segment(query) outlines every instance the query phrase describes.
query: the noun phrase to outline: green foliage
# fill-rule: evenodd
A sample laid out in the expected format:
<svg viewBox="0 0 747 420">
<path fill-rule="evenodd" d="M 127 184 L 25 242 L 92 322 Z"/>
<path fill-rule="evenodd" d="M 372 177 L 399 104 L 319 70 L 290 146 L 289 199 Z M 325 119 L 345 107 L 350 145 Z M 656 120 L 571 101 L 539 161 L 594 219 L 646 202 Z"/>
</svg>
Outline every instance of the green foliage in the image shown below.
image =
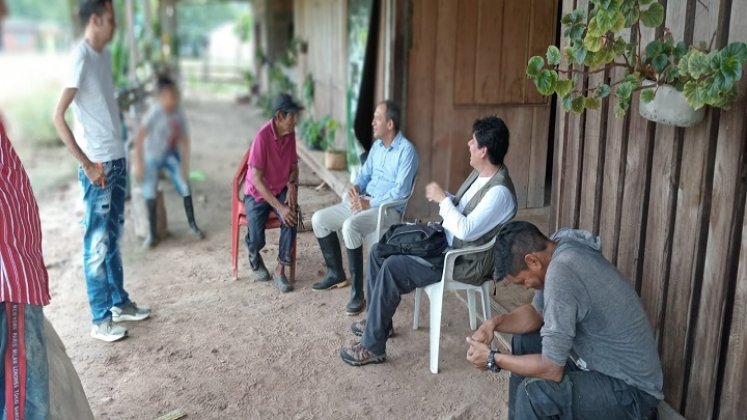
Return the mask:
<svg viewBox="0 0 747 420">
<path fill-rule="evenodd" d="M 335 137 L 336 131 L 339 127 L 339 123 L 329 115 L 326 115 L 317 121 L 311 116 L 306 117 L 299 125 L 299 132 L 310 149 L 315 150 L 335 150 Z"/>
<path fill-rule="evenodd" d="M 696 47 L 674 41 L 666 27 L 661 37 L 650 42 L 642 50 L 636 41 L 628 42 L 622 33 L 637 32 L 641 26 L 656 28 L 663 25 L 665 10 L 659 2 L 652 0 L 590 0 L 590 11 L 580 8 L 572 11 L 561 18 L 563 26 L 563 47 L 559 48 L 553 45 L 548 47 L 545 57 L 533 56 L 528 60 L 526 73 L 541 94 L 549 96 L 557 93 L 564 110 L 580 113 L 587 109 L 599 109 L 602 100 L 612 93 L 616 96 L 615 114 L 622 117 L 629 109 L 634 92 L 642 91 L 641 101 L 648 102 L 654 99 L 657 86 L 666 84 L 682 91 L 688 103 L 696 109 L 706 105 L 727 109 L 737 97 L 736 85 L 742 76 L 744 63 L 747 59 L 747 43 L 734 42 L 721 49 L 711 51 L 702 43 Z M 612 69 L 614 67 L 625 69 L 623 79 L 612 84 L 584 85 L 590 74 Z M 654 83 L 643 83 L 644 78 Z"/>
<path fill-rule="evenodd" d="M 8 8 L 10 12 L 10 17 L 26 19 L 33 21 L 52 21 L 67 27 L 70 23 L 71 13 L 68 2 L 62 1 L 17 0 L 7 0 Z"/>
<path fill-rule="evenodd" d="M 59 140 L 51 118 L 58 98 L 55 90 L 47 88 L 43 89 L 36 89 L 21 97 L 14 99 L 13 106 L 7 109 L 7 119 L 11 122 L 15 141 L 43 147 L 61 146 L 63 142 Z"/>
</svg>

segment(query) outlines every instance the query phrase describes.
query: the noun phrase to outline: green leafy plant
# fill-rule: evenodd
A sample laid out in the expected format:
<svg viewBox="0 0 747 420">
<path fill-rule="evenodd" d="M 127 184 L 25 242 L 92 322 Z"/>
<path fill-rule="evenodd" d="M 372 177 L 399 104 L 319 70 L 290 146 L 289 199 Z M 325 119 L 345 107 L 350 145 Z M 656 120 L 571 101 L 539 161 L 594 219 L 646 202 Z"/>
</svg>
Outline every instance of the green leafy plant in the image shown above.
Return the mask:
<svg viewBox="0 0 747 420">
<path fill-rule="evenodd" d="M 335 150 L 335 137 L 336 131 L 339 127 L 339 122 L 327 115 L 316 121 L 313 117 L 309 116 L 300 123 L 298 128 L 300 133 L 307 145 L 312 150 L 326 150 L 331 151 Z"/>
<path fill-rule="evenodd" d="M 565 111 L 580 113 L 587 109 L 599 109 L 602 100 L 612 94 L 618 98 L 614 114 L 619 117 L 625 115 L 629 109 L 632 95 L 641 90 L 641 101 L 649 102 L 654 99 L 658 87 L 667 84 L 683 92 L 687 102 L 696 110 L 706 105 L 728 109 L 737 96 L 737 83 L 742 77 L 742 65 L 747 59 L 747 43 L 734 42 L 721 49 L 712 49 L 706 45 L 690 46 L 673 40 L 670 31 L 664 28 L 662 36 L 648 43 L 645 48 L 638 43 L 641 38 L 641 27 L 656 28 L 662 25 L 664 17 L 664 7 L 653 0 L 589 0 L 593 7 L 589 13 L 584 9 L 576 9 L 562 17 L 564 45 L 562 49 L 552 45 L 548 47 L 545 57 L 534 56 L 529 59 L 526 74 L 534 83 L 539 93 L 547 96 L 557 94 Z M 601 83 L 594 85 L 584 81 L 591 75 L 615 68 L 623 68 L 623 77 L 611 84 Z M 637 34 L 629 42 L 627 33 Z"/>
</svg>

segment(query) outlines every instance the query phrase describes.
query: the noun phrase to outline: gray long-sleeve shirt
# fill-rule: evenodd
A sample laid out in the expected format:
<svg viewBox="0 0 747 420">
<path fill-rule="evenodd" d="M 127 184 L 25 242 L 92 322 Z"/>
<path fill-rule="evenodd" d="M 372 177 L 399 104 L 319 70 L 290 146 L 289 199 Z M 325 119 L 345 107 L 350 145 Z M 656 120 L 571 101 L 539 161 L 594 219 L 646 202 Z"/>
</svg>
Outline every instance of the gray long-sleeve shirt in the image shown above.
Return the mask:
<svg viewBox="0 0 747 420">
<path fill-rule="evenodd" d="M 646 392 L 657 398 L 662 399 L 663 374 L 653 334 L 640 300 L 630 283 L 600 252 L 600 240 L 587 231 L 564 229 L 559 231 L 551 238 L 558 243 L 546 273 L 544 289 L 535 294 L 533 305 L 543 315 L 544 324 L 541 330 L 543 357 L 562 367 L 570 356 L 581 369 L 596 371 L 621 380 Z"/>
</svg>

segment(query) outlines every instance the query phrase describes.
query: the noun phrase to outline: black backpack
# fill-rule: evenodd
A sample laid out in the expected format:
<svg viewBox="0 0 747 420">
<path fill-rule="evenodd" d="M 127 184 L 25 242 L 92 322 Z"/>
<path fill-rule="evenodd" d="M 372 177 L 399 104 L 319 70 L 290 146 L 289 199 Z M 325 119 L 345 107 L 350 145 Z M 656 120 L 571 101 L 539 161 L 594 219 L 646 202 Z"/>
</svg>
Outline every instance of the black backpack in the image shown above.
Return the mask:
<svg viewBox="0 0 747 420">
<path fill-rule="evenodd" d="M 408 255 L 415 256 L 427 259 L 440 258 L 449 246 L 444 232 L 444 228 L 439 224 L 404 223 L 392 225 L 383 236 L 380 240 L 377 247 L 377 253 L 379 257 L 384 258 L 393 255 Z"/>
</svg>

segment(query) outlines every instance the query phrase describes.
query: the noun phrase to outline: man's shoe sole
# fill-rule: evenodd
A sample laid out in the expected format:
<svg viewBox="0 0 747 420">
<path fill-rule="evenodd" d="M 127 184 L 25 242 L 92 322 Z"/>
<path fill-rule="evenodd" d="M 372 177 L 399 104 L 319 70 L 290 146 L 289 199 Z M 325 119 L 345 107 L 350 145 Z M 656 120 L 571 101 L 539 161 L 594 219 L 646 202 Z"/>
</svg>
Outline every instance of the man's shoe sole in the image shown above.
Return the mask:
<svg viewBox="0 0 747 420">
<path fill-rule="evenodd" d="M 127 337 L 128 333 L 126 332 L 122 335 L 103 335 L 95 334 L 92 330 L 91 337 L 107 342 L 113 342 L 118 341 Z"/>
<path fill-rule="evenodd" d="M 312 286 L 312 290 L 317 291 L 323 291 L 330 290 L 336 288 L 342 288 L 346 287 L 350 285 L 350 282 L 347 280 L 340 282 L 327 287 L 316 287 Z"/>
<path fill-rule="evenodd" d="M 118 316 L 112 315 L 112 321 L 115 322 L 141 321 L 150 317 L 150 314 L 149 314 L 142 316 L 143 315 L 138 316 L 134 315 L 122 315 Z"/>
</svg>

